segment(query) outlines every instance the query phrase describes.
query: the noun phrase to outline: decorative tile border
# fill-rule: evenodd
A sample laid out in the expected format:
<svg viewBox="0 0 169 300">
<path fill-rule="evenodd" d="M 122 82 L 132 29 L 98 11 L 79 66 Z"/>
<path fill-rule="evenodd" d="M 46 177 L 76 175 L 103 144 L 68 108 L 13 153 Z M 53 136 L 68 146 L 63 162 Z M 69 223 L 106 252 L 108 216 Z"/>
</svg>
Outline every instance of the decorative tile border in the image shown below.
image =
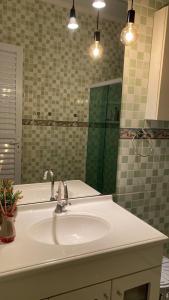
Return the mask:
<svg viewBox="0 0 169 300">
<path fill-rule="evenodd" d="M 104 123 L 98 122 L 88 122 L 70 121 L 64 121 L 50 120 L 28 119 L 23 119 L 22 121 L 22 125 L 47 126 L 53 127 L 51 126 L 60 127 L 80 127 L 85 128 L 89 127 L 94 128 L 105 128 L 118 127 L 119 123 L 119 122 Z"/>
<path fill-rule="evenodd" d="M 23 119 L 22 121 L 22 125 L 31 125 L 38 126 L 48 126 L 53 127 L 51 126 L 62 127 L 81 127 L 85 128 L 88 127 L 88 122 L 69 121 L 64 121 L 48 120 L 43 120 Z"/>
<path fill-rule="evenodd" d="M 106 128 L 118 128 L 118 126 L 119 122 L 115 122 L 104 124 L 106 123 L 92 122 L 93 123 L 74 121 L 67 121 L 47 120 L 23 119 L 22 122 L 23 125 L 45 126 L 66 127 L 74 127 L 89 128 L 87 127 L 94 128 L 104 128 L 106 124 Z M 120 139 L 133 139 L 134 136 L 136 140 L 137 139 L 147 139 L 145 138 L 154 139 L 169 139 L 169 129 L 151 128 L 143 128 L 145 129 L 139 128 L 120 128 Z"/>
<path fill-rule="evenodd" d="M 152 128 L 143 128 L 145 129 L 139 128 L 120 128 L 120 139 L 131 139 L 134 137 L 137 139 L 144 139 L 148 138 L 153 139 L 169 139 L 169 129 L 162 129 L 156 128 L 158 129 Z M 68 127 L 80 127 L 85 128 L 89 127 L 96 128 L 102 128 L 104 127 L 104 123 L 93 123 L 74 121 L 66 121 L 46 120 L 41 120 L 23 119 L 22 122 L 23 125 L 45 126 Z M 113 127 L 118 125 L 118 122 L 112 122 L 114 123 L 109 124 L 111 123 L 106 124 L 106 127 Z"/>
<path fill-rule="evenodd" d="M 169 129 L 165 129 L 145 128 L 144 129 L 140 128 L 120 128 L 120 139 L 133 139 L 134 136 L 137 139 L 147 139 L 145 138 L 154 139 L 169 139 Z"/>
</svg>

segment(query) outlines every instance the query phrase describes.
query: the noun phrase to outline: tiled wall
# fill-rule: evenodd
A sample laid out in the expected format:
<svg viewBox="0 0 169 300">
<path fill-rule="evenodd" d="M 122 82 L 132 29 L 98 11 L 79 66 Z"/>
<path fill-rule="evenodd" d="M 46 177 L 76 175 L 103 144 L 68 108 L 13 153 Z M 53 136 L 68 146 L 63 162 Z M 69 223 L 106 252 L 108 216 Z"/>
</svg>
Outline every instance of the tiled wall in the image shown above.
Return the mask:
<svg viewBox="0 0 169 300">
<path fill-rule="evenodd" d="M 42 173 L 44 168 L 52 166 L 56 174 L 59 179 L 75 178 L 84 179 L 84 170 L 86 150 L 87 128 L 84 127 L 72 128 L 72 122 L 76 121 L 87 122 L 88 116 L 89 86 L 94 83 L 111 79 L 122 76 L 123 58 L 123 48 L 120 43 L 119 38 L 120 32 L 123 25 L 113 21 L 101 20 L 100 27 L 102 32 L 101 39 L 105 52 L 102 60 L 97 62 L 93 61 L 88 54 L 89 45 L 93 42 L 93 33 L 96 27 L 96 16 L 79 13 L 78 18 L 80 29 L 74 33 L 69 33 L 67 26 L 69 10 L 45 3 L 39 0 L 0 0 L 0 42 L 15 44 L 23 47 L 24 51 L 24 79 L 23 114 L 23 146 L 22 169 L 22 178 L 23 182 L 41 181 Z M 57 125 L 59 121 L 70 122 L 67 128 L 66 123 Z M 32 122 L 32 120 L 43 120 L 40 125 L 36 122 Z M 51 124 L 48 120 L 53 120 L 56 122 Z"/>
<path fill-rule="evenodd" d="M 117 194 L 114 199 L 121 205 L 125 207 L 144 220 L 169 235 L 169 146 L 169 139 L 152 139 L 150 143 L 142 139 L 134 142 L 139 153 L 146 155 L 152 154 L 147 157 L 140 157 L 135 155 L 132 140 L 120 139 L 118 166 L 117 179 Z M 165 4 L 169 2 L 168 0 L 164 1 L 146 0 L 135 0 L 136 22 L 139 32 L 139 39 L 135 45 L 126 49 L 125 53 L 124 76 L 121 121 L 121 128 L 127 128 L 151 127 L 154 128 L 169 128 L 169 122 L 145 122 L 144 120 L 147 97 L 147 89 L 152 37 L 153 21 L 153 16 L 154 12 Z M 152 146 L 153 152 L 150 151 Z M 169 246 L 168 253 L 169 255 Z"/>
</svg>

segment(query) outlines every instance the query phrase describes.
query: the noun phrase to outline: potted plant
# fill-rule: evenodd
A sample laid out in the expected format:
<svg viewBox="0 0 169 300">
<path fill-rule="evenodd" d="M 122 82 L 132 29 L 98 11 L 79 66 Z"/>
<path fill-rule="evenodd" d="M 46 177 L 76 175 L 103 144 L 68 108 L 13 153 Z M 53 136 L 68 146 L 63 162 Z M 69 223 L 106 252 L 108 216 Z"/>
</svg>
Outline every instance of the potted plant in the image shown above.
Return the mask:
<svg viewBox="0 0 169 300">
<path fill-rule="evenodd" d="M 3 179 L 1 180 L 0 181 L 0 241 L 5 243 L 13 241 L 15 237 L 14 216 L 14 215 L 16 211 L 17 202 L 22 198 L 21 191 L 18 191 L 14 192 L 13 187 L 13 181 L 8 179 Z"/>
</svg>

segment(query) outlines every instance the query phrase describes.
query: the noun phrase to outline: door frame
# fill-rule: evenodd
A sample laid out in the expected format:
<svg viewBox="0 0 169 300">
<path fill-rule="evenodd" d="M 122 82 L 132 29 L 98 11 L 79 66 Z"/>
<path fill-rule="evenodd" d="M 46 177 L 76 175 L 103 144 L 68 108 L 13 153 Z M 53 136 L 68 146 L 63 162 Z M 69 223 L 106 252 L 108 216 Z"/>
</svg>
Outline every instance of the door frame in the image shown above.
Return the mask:
<svg viewBox="0 0 169 300">
<path fill-rule="evenodd" d="M 13 44 L 0 43 L 0 49 L 6 52 L 13 53 L 17 54 L 16 55 L 16 139 L 14 143 L 12 142 L 10 143 L 15 145 L 15 164 L 14 168 L 15 172 L 15 183 L 21 183 L 21 168 L 22 148 L 22 108 L 23 88 L 23 47 L 19 46 L 11 45 Z"/>
<path fill-rule="evenodd" d="M 122 78 L 117 78 L 115 79 L 114 79 L 106 81 L 96 83 L 91 85 L 90 88 L 90 89 L 94 88 L 99 87 L 110 85 L 118 83 L 122 83 Z"/>
</svg>

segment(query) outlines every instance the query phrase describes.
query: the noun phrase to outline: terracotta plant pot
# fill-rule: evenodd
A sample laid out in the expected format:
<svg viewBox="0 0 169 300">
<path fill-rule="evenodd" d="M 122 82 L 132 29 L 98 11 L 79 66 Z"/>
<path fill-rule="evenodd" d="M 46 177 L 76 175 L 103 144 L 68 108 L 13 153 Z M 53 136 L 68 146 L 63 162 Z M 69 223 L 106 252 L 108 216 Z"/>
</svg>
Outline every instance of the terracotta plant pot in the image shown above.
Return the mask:
<svg viewBox="0 0 169 300">
<path fill-rule="evenodd" d="M 3 243 L 9 243 L 13 241 L 14 241 L 16 234 L 15 228 L 14 224 L 15 218 L 13 214 L 9 214 L 3 215 L 1 212 L 2 224 L 1 222 L 0 233 L 0 242 Z"/>
</svg>

